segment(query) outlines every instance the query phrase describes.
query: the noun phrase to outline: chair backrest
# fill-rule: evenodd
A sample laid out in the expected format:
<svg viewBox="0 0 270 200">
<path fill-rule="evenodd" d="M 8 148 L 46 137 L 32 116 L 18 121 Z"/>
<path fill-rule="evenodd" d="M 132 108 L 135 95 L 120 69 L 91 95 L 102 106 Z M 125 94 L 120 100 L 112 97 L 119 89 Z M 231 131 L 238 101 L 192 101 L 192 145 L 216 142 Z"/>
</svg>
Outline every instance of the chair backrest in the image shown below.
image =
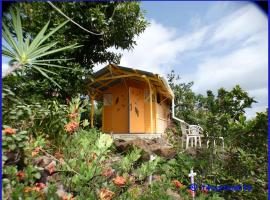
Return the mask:
<svg viewBox="0 0 270 200">
<path fill-rule="evenodd" d="M 182 136 L 185 135 L 189 134 L 189 124 L 188 124 L 185 122 L 180 122 L 181 129 L 182 133 Z"/>
<path fill-rule="evenodd" d="M 203 130 L 202 127 L 201 127 L 197 125 L 190 125 L 189 128 L 191 134 L 203 134 Z"/>
</svg>

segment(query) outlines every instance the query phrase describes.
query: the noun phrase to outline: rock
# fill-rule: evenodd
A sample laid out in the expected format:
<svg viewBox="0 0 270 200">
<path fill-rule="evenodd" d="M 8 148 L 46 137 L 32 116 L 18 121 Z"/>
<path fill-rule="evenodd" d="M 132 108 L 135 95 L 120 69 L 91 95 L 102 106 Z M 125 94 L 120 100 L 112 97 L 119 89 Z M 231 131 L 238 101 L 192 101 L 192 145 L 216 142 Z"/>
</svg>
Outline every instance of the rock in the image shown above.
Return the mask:
<svg viewBox="0 0 270 200">
<path fill-rule="evenodd" d="M 155 154 L 162 157 L 169 159 L 173 158 L 176 154 L 176 151 L 170 146 L 162 139 L 145 140 L 137 138 L 136 139 L 127 141 L 117 141 L 115 142 L 116 148 L 119 151 L 123 152 L 127 151 L 133 147 L 134 146 L 142 150 L 143 150 L 142 157 L 143 160 L 149 160 L 151 154 Z"/>
<path fill-rule="evenodd" d="M 141 158 L 144 160 L 149 160 L 150 158 L 150 154 L 152 154 L 152 151 L 151 151 L 149 146 L 146 141 L 138 138 L 135 138 L 137 139 L 126 141 L 117 141 L 115 142 L 116 148 L 117 150 L 122 152 L 126 152 L 135 146 L 136 147 L 142 150 L 142 154 Z"/>
<path fill-rule="evenodd" d="M 160 147 L 156 147 L 152 149 L 152 152 L 161 157 L 167 158 L 168 159 L 172 159 L 177 153 L 174 149 L 169 147 L 165 147 L 159 146 Z"/>
<path fill-rule="evenodd" d="M 50 157 L 46 156 L 42 156 L 35 158 L 33 162 L 35 162 L 33 163 L 39 167 L 45 168 L 47 166 L 53 161 Z"/>
<path fill-rule="evenodd" d="M 168 189 L 167 188 L 166 193 L 170 196 L 175 200 L 183 200 L 183 198 L 176 192 L 170 189 Z"/>
<path fill-rule="evenodd" d="M 138 138 L 136 138 L 136 139 L 128 141 L 117 142 L 115 143 L 117 148 L 118 149 L 122 151 L 125 151 L 129 149 L 133 146 L 135 146 L 145 151 L 145 152 L 149 152 L 149 153 L 151 152 L 148 145 L 146 141 Z"/>
<path fill-rule="evenodd" d="M 10 151 L 5 153 L 5 155 L 7 158 L 6 162 L 5 160 L 5 165 L 17 165 L 18 169 L 20 170 L 24 168 L 25 167 L 24 160 L 24 153 L 23 151 L 19 149 L 15 149 L 14 151 Z"/>
</svg>

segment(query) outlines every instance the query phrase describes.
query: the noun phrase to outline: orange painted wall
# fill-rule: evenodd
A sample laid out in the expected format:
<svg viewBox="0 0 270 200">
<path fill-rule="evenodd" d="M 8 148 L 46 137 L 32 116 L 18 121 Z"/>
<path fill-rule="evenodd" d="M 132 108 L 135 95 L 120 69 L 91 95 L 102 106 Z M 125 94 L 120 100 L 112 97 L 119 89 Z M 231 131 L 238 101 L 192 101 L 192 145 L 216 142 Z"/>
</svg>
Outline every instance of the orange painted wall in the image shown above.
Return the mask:
<svg viewBox="0 0 270 200">
<path fill-rule="evenodd" d="M 127 133 L 128 131 L 128 90 L 123 83 L 114 86 L 108 89 L 105 93 L 111 93 L 112 95 L 112 105 L 107 106 L 103 105 L 103 125 L 102 130 L 105 132 L 123 133 Z"/>
<path fill-rule="evenodd" d="M 129 118 L 130 120 L 129 125 L 129 129 L 130 133 L 143 133 L 145 132 L 145 128 L 144 107 L 144 90 L 141 88 L 129 87 L 129 107 L 130 105 L 129 114 Z"/>
<path fill-rule="evenodd" d="M 128 119 L 130 115 L 131 119 L 130 123 L 133 123 L 133 126 L 131 125 L 132 132 L 137 133 L 151 133 L 150 118 L 150 102 L 145 100 L 145 90 L 149 90 L 149 87 L 147 83 L 141 81 L 131 80 L 126 79 L 126 83 L 123 82 L 108 89 L 104 93 L 112 93 L 112 105 L 108 106 L 103 105 L 103 114 L 102 131 L 109 133 L 111 132 L 116 133 L 129 133 L 129 123 Z M 169 106 L 163 101 L 160 106 L 156 101 L 155 94 L 154 95 L 152 105 L 153 111 L 152 115 L 153 131 L 152 133 L 163 133 L 167 127 L 168 121 L 167 117 L 169 113 Z M 137 114 L 135 111 L 135 105 L 132 105 L 131 113 L 130 113 L 129 96 L 129 88 L 134 88 L 134 91 L 137 91 L 135 96 L 132 98 L 137 100 L 136 107 L 137 105 L 137 112 L 139 111 L 141 117 L 139 120 Z M 135 130 L 137 126 L 137 131 Z M 135 104 L 135 100 L 133 101 Z M 153 92 L 155 93 L 155 90 Z"/>
</svg>

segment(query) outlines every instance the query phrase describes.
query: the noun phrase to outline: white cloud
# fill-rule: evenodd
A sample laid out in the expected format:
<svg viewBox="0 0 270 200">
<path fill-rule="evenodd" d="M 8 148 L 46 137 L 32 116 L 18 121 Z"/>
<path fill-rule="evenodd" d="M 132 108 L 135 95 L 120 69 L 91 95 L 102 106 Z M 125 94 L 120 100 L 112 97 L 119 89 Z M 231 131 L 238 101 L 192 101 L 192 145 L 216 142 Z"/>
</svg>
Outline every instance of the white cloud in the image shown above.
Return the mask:
<svg viewBox="0 0 270 200">
<path fill-rule="evenodd" d="M 265 16 L 259 11 L 257 7 L 250 3 L 244 6 L 230 15 L 222 19 L 222 20 L 214 33 L 212 40 L 212 42 L 215 42 L 221 40 L 234 40 L 243 38 L 252 34 L 254 34 L 266 28 L 267 24 L 266 16 Z"/>
<path fill-rule="evenodd" d="M 151 24 L 136 40 L 137 44 L 133 50 L 129 51 L 125 50 L 126 51 L 117 50 L 112 48 L 111 51 L 116 52 L 124 54 L 121 59 L 120 65 L 149 71 L 160 74 L 164 76 L 171 70 L 173 65 L 177 62 L 178 55 L 183 52 L 192 50 L 198 48 L 204 40 L 208 27 L 205 27 L 190 34 L 188 33 L 185 35 L 176 38 L 176 29 L 168 28 L 158 23 L 151 19 Z M 98 65 L 95 70 L 99 69 Z"/>
<path fill-rule="evenodd" d="M 9 67 L 7 63 L 2 63 L 2 77 L 5 75 Z"/>
</svg>

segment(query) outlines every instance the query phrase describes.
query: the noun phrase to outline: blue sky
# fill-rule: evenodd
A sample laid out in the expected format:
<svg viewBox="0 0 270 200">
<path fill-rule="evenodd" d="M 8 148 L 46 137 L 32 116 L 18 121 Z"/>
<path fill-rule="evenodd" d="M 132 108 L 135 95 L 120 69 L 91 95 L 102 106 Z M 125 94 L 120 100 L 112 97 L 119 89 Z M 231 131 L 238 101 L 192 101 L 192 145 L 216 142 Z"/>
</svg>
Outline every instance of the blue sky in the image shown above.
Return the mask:
<svg viewBox="0 0 270 200">
<path fill-rule="evenodd" d="M 161 74 L 165 77 L 172 70 L 179 74 L 183 82 L 194 81 L 193 91 L 204 95 L 209 88 L 215 92 L 218 88 L 223 87 L 230 89 L 238 84 L 259 102 L 246 112 L 249 118 L 255 116 L 256 112 L 266 111 L 268 100 L 268 20 L 266 15 L 252 3 L 240 1 L 236 2 L 228 1 L 197 1 L 199 2 L 191 1 L 187 2 L 179 1 L 159 1 L 155 2 L 151 1 L 141 1 L 141 8 L 146 11 L 146 18 L 150 24 L 143 33 L 139 35 L 136 39 L 137 44 L 132 51 L 124 51 L 113 48 L 109 49 L 115 52 L 119 52 L 123 54 L 120 65 L 124 66 L 141 69 Z M 106 62 L 95 67 L 95 71 L 105 66 Z M 4 60 L 2 67 L 4 71 L 7 67 L 6 60 Z"/>
<path fill-rule="evenodd" d="M 145 31 L 136 39 L 137 45 L 132 51 L 110 50 L 122 53 L 121 65 L 146 70 L 160 74 L 164 76 L 172 70 L 179 74 L 183 82 L 194 81 L 193 91 L 205 95 L 208 88 L 215 92 L 221 87 L 230 89 L 238 84 L 258 101 L 251 109 L 247 109 L 247 114 L 249 118 L 255 116 L 256 112 L 265 111 L 267 107 L 268 97 L 268 52 L 268 20 L 266 15 L 259 10 L 253 3 L 245 2 L 222 2 L 218 1 L 206 2 L 194 2 L 196 1 L 184 2 L 181 1 L 165 2 L 160 1 L 156 2 L 149 1 L 142 2 L 141 6 L 146 12 L 146 17 L 150 24 Z M 99 65 L 96 68 L 97 70 L 105 65 Z"/>
</svg>

